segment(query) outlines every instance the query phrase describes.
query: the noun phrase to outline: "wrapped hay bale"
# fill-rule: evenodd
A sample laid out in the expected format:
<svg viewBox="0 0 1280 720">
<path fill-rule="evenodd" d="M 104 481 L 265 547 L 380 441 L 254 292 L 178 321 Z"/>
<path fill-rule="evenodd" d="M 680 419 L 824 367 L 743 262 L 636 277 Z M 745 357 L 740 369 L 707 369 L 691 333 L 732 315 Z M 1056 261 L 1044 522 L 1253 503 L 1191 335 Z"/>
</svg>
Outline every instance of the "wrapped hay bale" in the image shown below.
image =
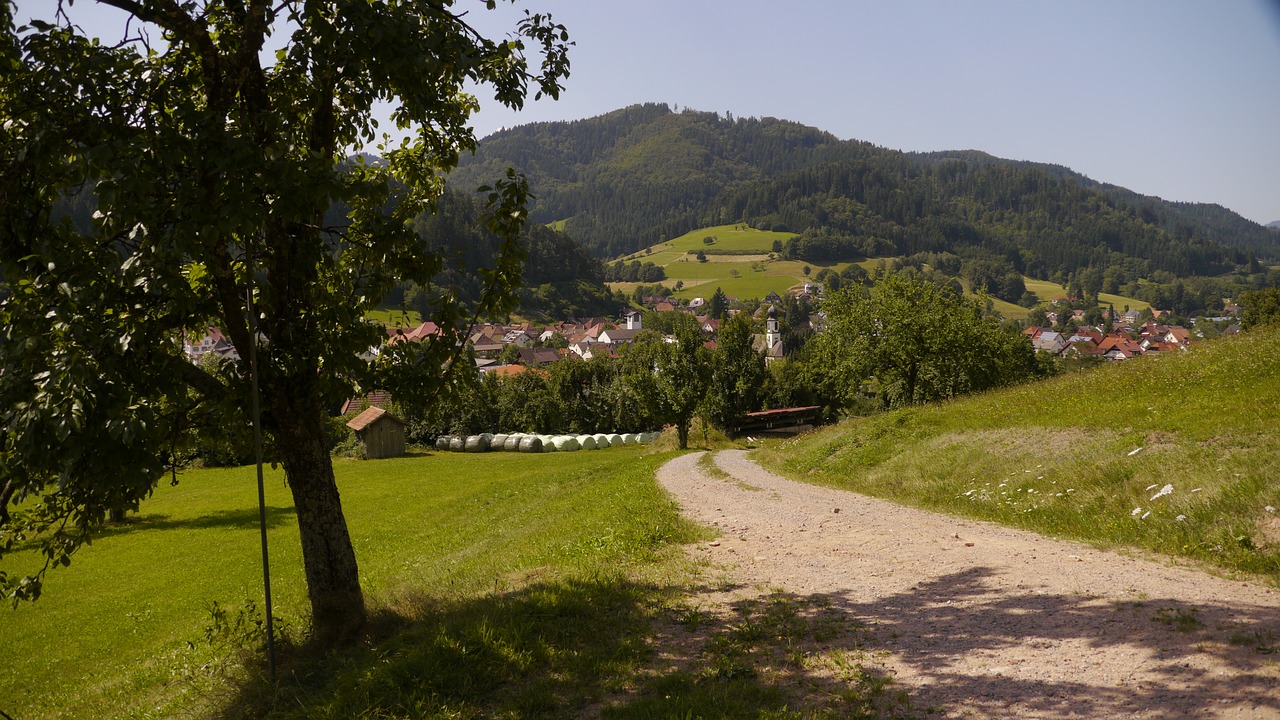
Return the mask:
<svg viewBox="0 0 1280 720">
<path fill-rule="evenodd" d="M 611 445 L 607 434 L 599 433 L 592 436 L 598 449 L 602 449 L 610 447 Z"/>
<path fill-rule="evenodd" d="M 576 439 L 580 446 L 580 449 L 585 450 L 593 450 L 598 449 L 597 443 L 592 435 L 579 435 Z"/>
<path fill-rule="evenodd" d="M 633 433 L 627 433 L 622 435 L 623 443 L 625 445 L 635 445 L 639 444 L 639 440 L 637 435 Z"/>
<path fill-rule="evenodd" d="M 494 434 L 489 440 L 489 446 L 491 451 L 502 451 L 506 441 L 509 436 L 505 434 Z"/>
<path fill-rule="evenodd" d="M 619 446 L 624 444 L 623 440 L 621 435 L 616 433 L 612 433 L 608 435 L 611 446 Z"/>
<path fill-rule="evenodd" d="M 540 438 L 533 436 L 526 436 L 519 439 L 519 451 L 526 453 L 537 453 L 543 451 L 543 444 Z"/>
<path fill-rule="evenodd" d="M 564 436 L 558 436 L 552 440 L 557 452 L 572 452 L 582 449 L 576 437 Z"/>
<path fill-rule="evenodd" d="M 439 451 L 445 451 L 449 450 L 450 437 L 442 435 L 436 438 L 434 445 L 435 449 Z"/>
<path fill-rule="evenodd" d="M 483 435 L 467 436 L 464 446 L 465 452 L 472 453 L 480 453 L 487 452 L 489 448 L 488 441 Z"/>
<path fill-rule="evenodd" d="M 503 443 L 502 450 L 506 452 L 515 452 L 520 450 L 523 442 L 526 438 L 519 436 L 513 435 L 507 437 Z"/>
<path fill-rule="evenodd" d="M 449 450 L 455 452 L 462 452 L 465 448 L 465 441 L 463 438 L 454 436 L 449 438 Z"/>
</svg>

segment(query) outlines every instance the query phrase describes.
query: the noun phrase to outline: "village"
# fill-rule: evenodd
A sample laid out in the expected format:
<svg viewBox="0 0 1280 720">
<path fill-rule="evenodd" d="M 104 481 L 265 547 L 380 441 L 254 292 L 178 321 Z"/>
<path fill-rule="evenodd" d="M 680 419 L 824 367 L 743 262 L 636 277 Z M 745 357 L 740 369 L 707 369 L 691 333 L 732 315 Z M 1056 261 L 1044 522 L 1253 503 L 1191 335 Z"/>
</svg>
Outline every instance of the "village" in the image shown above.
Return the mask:
<svg viewBox="0 0 1280 720">
<path fill-rule="evenodd" d="M 572 358 L 588 360 L 601 356 L 618 360 L 621 350 L 643 330 L 643 313 L 681 313 L 694 318 L 710 350 L 716 348 L 716 334 L 723 320 L 753 308 L 752 317 L 765 331 L 755 335 L 754 347 L 769 364 L 782 359 L 786 353 L 777 314 L 784 297 L 773 291 L 761 301 L 741 301 L 732 295 L 724 298 L 728 306 L 720 318 L 711 314 L 709 300 L 698 296 L 685 303 L 673 297 L 649 296 L 641 298 L 643 310 L 629 306 L 616 318 L 599 317 L 569 318 L 550 324 L 522 322 L 504 324 L 484 323 L 471 327 L 466 340 L 478 373 L 510 376 Z M 1193 328 L 1158 322 L 1169 313 L 1159 310 L 1129 310 L 1121 314 L 1102 308 L 1103 325 L 1087 325 L 1084 310 L 1047 311 L 1047 325 L 1030 325 L 1023 332 L 1036 351 L 1065 359 L 1099 358 L 1114 362 L 1186 350 L 1205 333 Z M 204 337 L 184 339 L 184 351 L 191 361 L 198 364 L 208 353 L 231 361 L 238 358 L 235 348 L 218 328 L 209 328 Z M 387 344 L 424 341 L 441 333 L 434 322 L 427 321 L 412 327 L 386 327 Z M 806 305 L 820 301 L 822 286 L 814 282 L 792 289 L 789 298 Z M 1225 316 L 1203 319 L 1224 326 L 1219 335 L 1237 334 L 1239 306 L 1227 304 Z M 821 332 L 823 316 L 819 311 L 800 329 Z M 376 357 L 381 348 L 369 348 L 365 357 Z M 1054 299 L 1053 306 L 1067 304 L 1066 299 Z"/>
</svg>

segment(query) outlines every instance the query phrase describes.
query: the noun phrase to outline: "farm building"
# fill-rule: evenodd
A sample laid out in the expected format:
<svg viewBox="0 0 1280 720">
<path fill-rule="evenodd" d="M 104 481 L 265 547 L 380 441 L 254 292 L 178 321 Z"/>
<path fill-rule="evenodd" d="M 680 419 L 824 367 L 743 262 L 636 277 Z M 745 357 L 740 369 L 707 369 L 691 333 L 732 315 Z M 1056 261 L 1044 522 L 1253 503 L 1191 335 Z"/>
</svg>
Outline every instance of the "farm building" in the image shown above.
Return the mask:
<svg viewBox="0 0 1280 720">
<path fill-rule="evenodd" d="M 354 430 L 358 439 L 365 445 L 367 458 L 374 459 L 403 455 L 405 451 L 405 422 L 377 406 L 367 409 L 348 422 L 347 426 Z"/>
</svg>

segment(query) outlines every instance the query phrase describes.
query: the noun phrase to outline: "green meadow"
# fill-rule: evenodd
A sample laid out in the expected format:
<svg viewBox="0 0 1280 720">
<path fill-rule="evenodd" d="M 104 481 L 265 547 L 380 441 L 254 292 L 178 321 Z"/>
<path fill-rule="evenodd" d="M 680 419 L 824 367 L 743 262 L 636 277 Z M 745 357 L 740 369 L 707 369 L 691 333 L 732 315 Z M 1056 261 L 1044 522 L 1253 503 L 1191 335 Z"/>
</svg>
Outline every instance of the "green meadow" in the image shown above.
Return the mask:
<svg viewBox="0 0 1280 720">
<path fill-rule="evenodd" d="M 1041 302 L 1050 302 L 1055 298 L 1068 296 L 1068 291 L 1065 287 L 1049 281 L 1024 278 L 1027 291 L 1034 292 Z M 1100 293 L 1099 298 L 1100 305 L 1112 304 L 1118 313 L 1125 312 L 1124 307 L 1135 310 L 1141 310 L 1150 307 L 1149 303 L 1136 299 L 1114 294 Z"/>
<path fill-rule="evenodd" d="M 260 603 L 262 591 L 255 472 L 247 468 L 188 471 L 172 488 L 166 481 L 124 525 L 108 530 L 76 555 L 70 567 L 50 571 L 42 599 L 0 613 L 0 651 L 7 669 L 0 677 L 0 710 L 16 718 L 94 717 L 161 717 L 212 712 L 211 705 L 261 702 L 252 675 L 216 672 L 234 656 L 235 620 L 253 621 L 248 600 Z M 542 588 L 548 593 L 600 592 L 604 600 L 652 603 L 662 591 L 625 578 L 633 568 L 654 565 L 670 555 L 670 543 L 694 540 L 700 532 L 681 519 L 653 481 L 654 468 L 671 455 L 644 455 L 628 447 L 590 453 L 552 454 L 419 455 L 379 461 L 339 462 L 336 471 L 369 605 L 380 622 L 410 624 L 429 608 L 460 608 Z M 268 471 L 266 481 L 274 614 L 284 621 L 285 637 L 295 641 L 304 634 L 308 611 L 294 511 L 280 471 Z M 35 552 L 6 556 L 3 570 L 28 573 L 38 566 Z M 298 688 L 304 708 L 332 702 L 323 689 Z M 227 681 L 238 690 L 229 697 L 209 692 Z M 228 615 L 220 625 L 211 611 L 215 602 Z"/>
</svg>

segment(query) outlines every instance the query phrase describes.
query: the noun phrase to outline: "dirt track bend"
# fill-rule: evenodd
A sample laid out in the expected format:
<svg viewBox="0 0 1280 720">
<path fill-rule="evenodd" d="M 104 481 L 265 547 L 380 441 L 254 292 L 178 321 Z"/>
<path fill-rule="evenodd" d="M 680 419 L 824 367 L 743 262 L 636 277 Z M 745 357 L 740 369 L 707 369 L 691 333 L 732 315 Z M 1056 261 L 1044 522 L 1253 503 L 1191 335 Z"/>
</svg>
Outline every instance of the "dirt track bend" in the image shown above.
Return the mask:
<svg viewBox="0 0 1280 720">
<path fill-rule="evenodd" d="M 714 460 L 731 478 L 712 478 L 697 465 L 702 453 L 684 455 L 659 468 L 658 479 L 691 518 L 721 530 L 718 541 L 691 546 L 690 552 L 725 567 L 734 580 L 762 593 L 778 587 L 800 596 L 820 596 L 870 629 L 870 646 L 862 635 L 861 649 L 875 652 L 916 709 L 936 707 L 943 717 L 1048 718 L 1280 718 L 1280 655 L 1266 652 L 1280 647 L 1280 590 L 1250 582 L 1228 580 L 1165 561 L 1136 558 L 988 524 L 894 505 L 858 494 L 797 483 L 763 470 L 742 451 L 721 451 Z M 701 601 L 717 603 L 713 593 Z"/>
</svg>

